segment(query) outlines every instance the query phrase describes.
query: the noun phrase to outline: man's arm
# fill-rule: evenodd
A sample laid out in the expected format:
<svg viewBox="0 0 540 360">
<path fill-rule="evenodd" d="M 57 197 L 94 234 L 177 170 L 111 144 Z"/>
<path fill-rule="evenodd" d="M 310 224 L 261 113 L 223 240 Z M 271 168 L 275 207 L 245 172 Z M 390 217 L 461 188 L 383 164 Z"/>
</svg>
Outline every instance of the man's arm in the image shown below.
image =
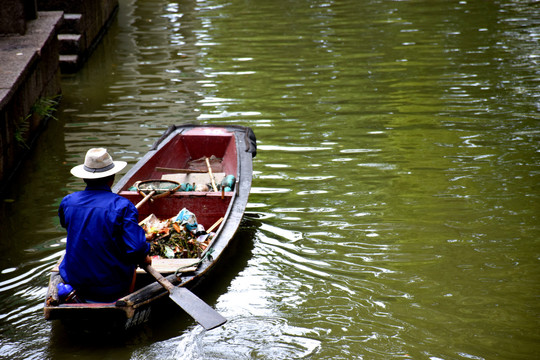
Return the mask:
<svg viewBox="0 0 540 360">
<path fill-rule="evenodd" d="M 150 245 L 146 240 L 145 233 L 138 223 L 138 212 L 134 205 L 130 203 L 126 210 L 123 222 L 123 240 L 126 245 L 126 252 L 128 257 L 133 264 L 141 264 L 151 260 L 148 255 L 150 249 Z"/>
</svg>

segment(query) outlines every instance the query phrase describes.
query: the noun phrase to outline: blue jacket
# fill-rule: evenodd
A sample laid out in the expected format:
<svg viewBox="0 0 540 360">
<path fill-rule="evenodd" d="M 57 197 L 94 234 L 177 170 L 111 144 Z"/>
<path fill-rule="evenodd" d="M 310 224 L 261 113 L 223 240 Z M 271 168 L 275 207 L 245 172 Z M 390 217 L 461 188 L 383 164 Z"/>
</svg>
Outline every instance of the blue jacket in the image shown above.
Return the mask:
<svg viewBox="0 0 540 360">
<path fill-rule="evenodd" d="M 85 190 L 68 195 L 62 200 L 59 209 L 60 224 L 67 229 L 67 237 L 66 254 L 60 266 L 60 274 L 64 280 L 75 288 L 80 296 L 89 300 L 103 302 L 111 302 L 127 294 L 131 283 L 136 265 L 142 262 L 150 249 L 150 244 L 146 242 L 144 231 L 138 224 L 138 211 L 130 201 L 112 192 L 108 186 L 98 187 L 92 187 L 88 186 Z"/>
</svg>

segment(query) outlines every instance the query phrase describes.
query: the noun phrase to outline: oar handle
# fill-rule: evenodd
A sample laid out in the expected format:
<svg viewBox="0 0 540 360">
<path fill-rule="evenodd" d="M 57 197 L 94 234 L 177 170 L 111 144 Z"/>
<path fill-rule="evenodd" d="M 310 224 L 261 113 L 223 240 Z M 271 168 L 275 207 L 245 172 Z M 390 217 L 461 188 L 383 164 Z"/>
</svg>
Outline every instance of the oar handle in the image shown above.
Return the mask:
<svg viewBox="0 0 540 360">
<path fill-rule="evenodd" d="M 150 199 L 156 192 L 157 191 L 153 190 L 149 193 L 135 206 L 137 209 Z"/>
<path fill-rule="evenodd" d="M 216 221 L 217 222 L 213 224 L 207 231 L 207 233 L 209 233 L 215 229 L 224 219 L 222 216 L 221 218 Z"/>
<path fill-rule="evenodd" d="M 144 266 L 145 271 L 146 271 L 152 275 L 162 286 L 170 292 L 174 287 L 174 285 L 165 278 L 156 270 L 150 265 L 148 265 L 148 264 Z"/>
</svg>

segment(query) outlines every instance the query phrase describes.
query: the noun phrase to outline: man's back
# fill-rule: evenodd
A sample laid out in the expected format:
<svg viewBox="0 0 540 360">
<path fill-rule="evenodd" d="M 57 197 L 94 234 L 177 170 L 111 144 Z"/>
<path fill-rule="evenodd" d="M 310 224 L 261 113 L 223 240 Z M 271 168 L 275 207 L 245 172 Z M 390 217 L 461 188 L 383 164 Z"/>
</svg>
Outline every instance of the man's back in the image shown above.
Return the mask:
<svg viewBox="0 0 540 360">
<path fill-rule="evenodd" d="M 94 301 L 113 301 L 127 293 L 137 263 L 142 261 L 148 252 L 150 245 L 146 243 L 144 232 L 137 222 L 138 213 L 133 204 L 126 199 L 112 192 L 108 186 L 93 186 L 89 185 L 86 190 L 68 195 L 62 201 L 59 211 L 60 222 L 68 231 L 66 254 L 60 268 L 60 273 L 64 280 L 75 288 L 82 297 Z"/>
</svg>

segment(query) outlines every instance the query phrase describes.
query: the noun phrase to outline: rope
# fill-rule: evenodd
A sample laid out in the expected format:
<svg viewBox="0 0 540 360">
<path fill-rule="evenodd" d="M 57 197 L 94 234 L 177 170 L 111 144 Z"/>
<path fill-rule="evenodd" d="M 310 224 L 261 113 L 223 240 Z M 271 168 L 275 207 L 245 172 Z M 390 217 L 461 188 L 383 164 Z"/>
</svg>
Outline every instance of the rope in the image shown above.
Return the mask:
<svg viewBox="0 0 540 360">
<path fill-rule="evenodd" d="M 214 252 L 214 250 L 215 249 L 211 248 L 207 251 L 206 251 L 204 255 L 196 262 L 192 264 L 180 267 L 176 270 L 175 275 L 178 278 L 182 277 L 178 274 L 182 272 L 180 271 L 187 268 L 190 268 L 194 266 L 198 267 L 204 260 Z"/>
</svg>

